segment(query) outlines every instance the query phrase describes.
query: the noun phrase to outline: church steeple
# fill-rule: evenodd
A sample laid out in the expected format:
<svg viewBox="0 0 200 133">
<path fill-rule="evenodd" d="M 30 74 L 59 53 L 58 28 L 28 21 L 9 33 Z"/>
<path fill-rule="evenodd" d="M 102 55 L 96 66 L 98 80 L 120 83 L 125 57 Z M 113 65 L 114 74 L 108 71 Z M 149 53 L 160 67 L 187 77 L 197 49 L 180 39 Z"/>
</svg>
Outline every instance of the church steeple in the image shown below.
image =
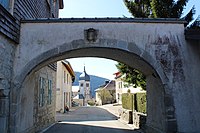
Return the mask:
<svg viewBox="0 0 200 133">
<path fill-rule="evenodd" d="M 91 97 L 90 94 L 90 76 L 87 74 L 85 64 L 84 65 L 83 72 L 82 73 L 79 77 L 79 86 L 80 92 L 79 96 L 83 95 L 82 96 L 84 100 L 83 103 L 84 106 L 87 105 L 88 99 L 89 101 Z M 80 96 L 79 98 L 81 99 Z"/>
<path fill-rule="evenodd" d="M 85 64 L 84 66 L 84 70 L 83 73 L 79 76 L 79 80 L 81 80 L 90 81 L 90 77 L 87 73 L 85 68 Z"/>
<path fill-rule="evenodd" d="M 84 72 L 86 73 L 85 67 L 85 63 L 84 66 Z"/>
</svg>

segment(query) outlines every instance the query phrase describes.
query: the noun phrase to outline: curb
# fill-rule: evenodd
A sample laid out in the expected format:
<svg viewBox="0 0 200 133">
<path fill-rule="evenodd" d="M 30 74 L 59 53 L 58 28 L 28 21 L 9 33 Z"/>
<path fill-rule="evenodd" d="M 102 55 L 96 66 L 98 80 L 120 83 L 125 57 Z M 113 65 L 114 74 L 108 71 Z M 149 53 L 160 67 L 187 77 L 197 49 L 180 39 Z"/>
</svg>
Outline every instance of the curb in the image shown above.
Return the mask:
<svg viewBox="0 0 200 133">
<path fill-rule="evenodd" d="M 57 123 L 58 122 L 56 122 L 52 124 L 41 131 L 37 132 L 39 133 L 43 133 L 46 132 L 46 131 Z"/>
</svg>

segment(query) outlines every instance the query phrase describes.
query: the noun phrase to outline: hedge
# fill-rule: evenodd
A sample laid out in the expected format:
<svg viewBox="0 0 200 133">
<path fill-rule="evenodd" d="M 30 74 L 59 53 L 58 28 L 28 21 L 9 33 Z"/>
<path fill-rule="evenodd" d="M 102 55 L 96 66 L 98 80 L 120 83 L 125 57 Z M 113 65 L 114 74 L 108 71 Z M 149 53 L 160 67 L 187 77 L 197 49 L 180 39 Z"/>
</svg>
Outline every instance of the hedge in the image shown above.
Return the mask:
<svg viewBox="0 0 200 133">
<path fill-rule="evenodd" d="M 146 93 L 136 93 L 137 101 L 137 110 L 135 111 L 139 112 L 146 113 L 146 102 L 147 104 L 146 97 Z"/>
<path fill-rule="evenodd" d="M 146 113 L 146 93 L 139 93 L 133 94 L 129 93 L 125 93 L 123 94 L 122 95 L 122 106 L 124 109 L 135 110 L 138 112 Z"/>
<path fill-rule="evenodd" d="M 125 109 L 133 110 L 132 109 L 133 104 L 134 106 L 133 101 L 133 94 L 129 93 L 123 93 L 122 96 L 122 107 Z"/>
</svg>

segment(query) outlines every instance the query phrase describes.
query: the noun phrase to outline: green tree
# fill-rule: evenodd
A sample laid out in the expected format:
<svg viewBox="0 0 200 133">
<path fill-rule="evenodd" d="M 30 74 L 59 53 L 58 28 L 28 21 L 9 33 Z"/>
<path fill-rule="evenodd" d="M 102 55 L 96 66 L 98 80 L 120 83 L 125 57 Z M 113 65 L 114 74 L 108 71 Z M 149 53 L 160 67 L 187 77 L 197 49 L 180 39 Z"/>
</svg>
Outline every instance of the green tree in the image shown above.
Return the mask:
<svg viewBox="0 0 200 133">
<path fill-rule="evenodd" d="M 151 18 L 180 18 L 183 14 L 183 10 L 189 0 L 124 0 L 124 2 L 129 11 L 134 17 Z M 193 15 L 195 12 L 195 8 L 193 7 L 186 16 L 182 18 L 188 22 L 186 25 L 193 20 Z"/>
<path fill-rule="evenodd" d="M 124 2 L 129 11 L 133 16 L 137 18 L 138 17 L 146 18 L 151 17 L 151 13 L 150 2 L 149 0 L 124 0 Z"/>
<path fill-rule="evenodd" d="M 139 87 L 138 86 L 145 90 L 146 90 L 146 78 L 141 72 L 136 69 L 130 68 L 132 67 L 125 65 L 127 64 L 120 63 L 116 64 L 117 69 L 123 74 L 121 75 L 125 75 L 125 78 L 124 76 L 123 81 L 125 81 L 129 87 L 131 85 L 135 87 Z"/>
<path fill-rule="evenodd" d="M 190 25 L 189 29 L 191 29 L 200 30 L 200 16 L 199 16 L 194 23 Z"/>
</svg>

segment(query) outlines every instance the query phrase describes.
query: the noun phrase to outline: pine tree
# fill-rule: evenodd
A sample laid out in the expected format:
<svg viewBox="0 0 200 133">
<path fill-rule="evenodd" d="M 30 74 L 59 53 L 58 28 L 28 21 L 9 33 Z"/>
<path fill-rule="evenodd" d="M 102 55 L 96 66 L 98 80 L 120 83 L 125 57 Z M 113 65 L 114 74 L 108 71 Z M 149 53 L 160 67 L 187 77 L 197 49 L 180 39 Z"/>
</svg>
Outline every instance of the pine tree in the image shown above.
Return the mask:
<svg viewBox="0 0 200 133">
<path fill-rule="evenodd" d="M 147 18 L 151 16 L 150 1 L 148 0 L 134 0 L 136 1 L 130 0 L 132 1 L 128 0 L 124 0 L 124 2 L 126 6 L 129 10 L 129 11 L 134 17 L 138 17 Z"/>
<path fill-rule="evenodd" d="M 182 16 L 183 10 L 186 5 L 188 1 L 189 0 L 177 0 L 179 1 L 173 0 L 124 0 L 124 2 L 130 13 L 136 18 L 140 17 L 141 18 L 179 18 Z M 187 20 L 192 20 L 192 17 L 195 12 L 195 8 L 194 7 L 188 12 L 191 14 L 186 17 L 183 17 L 189 19 Z"/>
</svg>

